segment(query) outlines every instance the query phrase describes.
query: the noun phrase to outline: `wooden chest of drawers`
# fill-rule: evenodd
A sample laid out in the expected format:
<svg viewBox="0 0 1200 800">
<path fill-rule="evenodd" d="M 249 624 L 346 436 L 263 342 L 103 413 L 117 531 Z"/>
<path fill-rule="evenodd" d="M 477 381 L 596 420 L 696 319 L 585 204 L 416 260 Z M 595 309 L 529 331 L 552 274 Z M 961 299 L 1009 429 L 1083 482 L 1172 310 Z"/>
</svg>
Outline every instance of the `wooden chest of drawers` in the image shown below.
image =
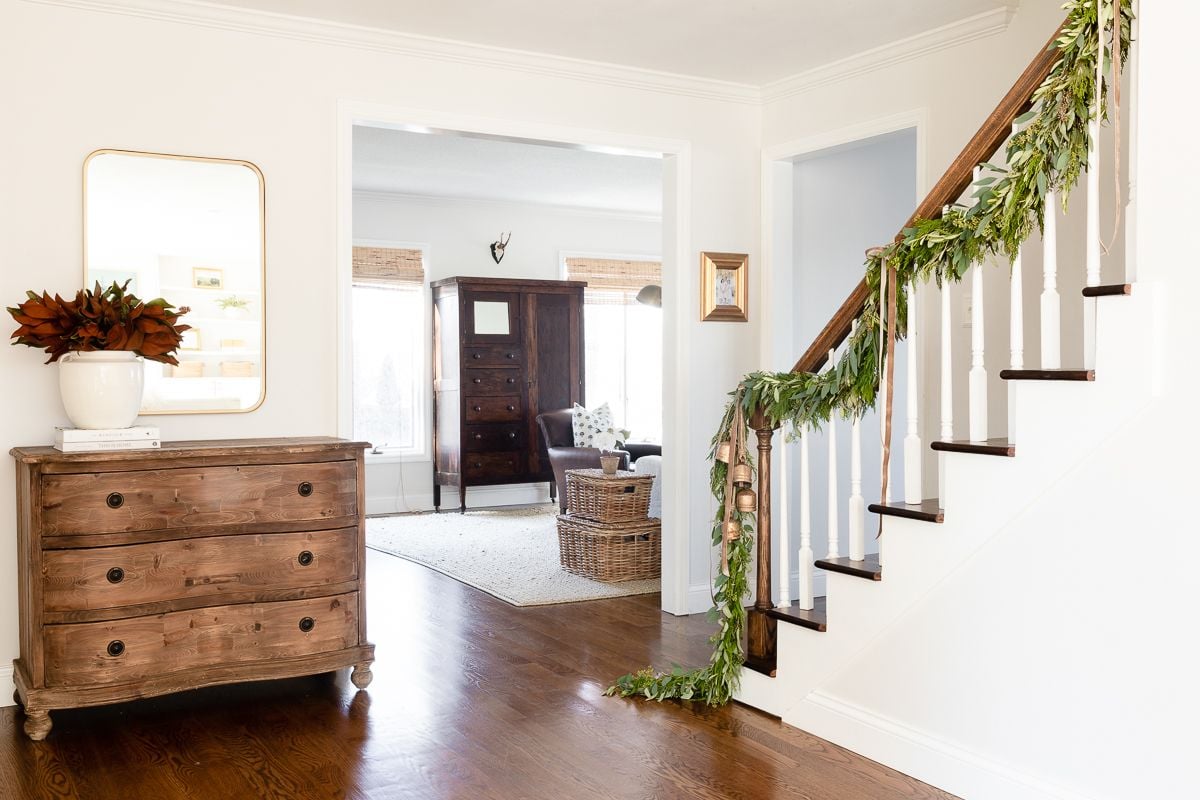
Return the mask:
<svg viewBox="0 0 1200 800">
<path fill-rule="evenodd" d="M 17 466 L 20 657 L 14 662 L 18 701 L 26 708 L 25 732 L 36 741 L 49 734 L 51 710 L 104 704 L 224 683 L 303 675 L 353 667 L 352 680 L 359 689 L 370 683 L 374 648 L 365 637 L 363 453 L 365 444 L 326 438 L 167 443 L 161 450 L 65 454 L 44 446 L 12 450 Z"/>
</svg>

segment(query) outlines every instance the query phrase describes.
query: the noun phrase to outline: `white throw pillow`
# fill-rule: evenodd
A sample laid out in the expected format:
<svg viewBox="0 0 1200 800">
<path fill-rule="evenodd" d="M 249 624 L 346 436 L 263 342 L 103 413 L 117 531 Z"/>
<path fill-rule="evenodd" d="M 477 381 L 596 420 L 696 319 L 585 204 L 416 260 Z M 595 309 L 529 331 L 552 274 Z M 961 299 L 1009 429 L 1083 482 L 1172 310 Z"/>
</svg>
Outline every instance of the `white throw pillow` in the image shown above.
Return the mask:
<svg viewBox="0 0 1200 800">
<path fill-rule="evenodd" d="M 606 401 L 598 407 L 590 410 L 578 404 L 574 405 L 572 409 L 572 422 L 574 442 L 575 447 L 594 447 L 598 446 L 596 439 L 597 435 L 608 434 L 602 440 L 615 435 L 614 424 L 611 409 Z"/>
</svg>

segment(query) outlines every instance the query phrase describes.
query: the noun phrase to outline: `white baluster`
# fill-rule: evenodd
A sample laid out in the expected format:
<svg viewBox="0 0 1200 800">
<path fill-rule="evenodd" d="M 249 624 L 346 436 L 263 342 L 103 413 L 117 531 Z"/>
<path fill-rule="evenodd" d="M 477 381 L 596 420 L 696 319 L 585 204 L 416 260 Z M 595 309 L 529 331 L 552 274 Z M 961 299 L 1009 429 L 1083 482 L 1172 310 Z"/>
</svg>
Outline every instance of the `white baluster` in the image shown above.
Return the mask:
<svg viewBox="0 0 1200 800">
<path fill-rule="evenodd" d="M 1129 91 L 1125 106 L 1124 115 L 1128 121 L 1128 182 L 1126 191 L 1125 226 L 1125 282 L 1131 283 L 1137 280 L 1138 206 L 1137 202 L 1138 170 L 1139 110 L 1139 74 L 1140 46 L 1135 46 L 1130 49 L 1126 71 L 1129 77 Z M 1135 43 L 1139 42 L 1140 0 L 1133 0 L 1133 18 L 1131 22 L 1130 40 Z"/>
<path fill-rule="evenodd" d="M 1043 240 L 1043 289 L 1040 302 L 1041 334 L 1041 369 L 1058 369 L 1061 365 L 1060 327 L 1060 301 L 1056 286 L 1057 258 L 1057 244 L 1056 225 L 1057 205 L 1056 192 L 1048 191 L 1046 200 Z"/>
<path fill-rule="evenodd" d="M 940 425 L 939 436 L 942 441 L 951 441 L 953 437 L 953 398 L 951 296 L 953 284 L 947 279 L 942 282 L 940 289 L 940 338 Z M 945 492 L 944 455 L 939 452 L 938 463 L 938 485 L 939 495 L 945 502 Z M 943 214 L 947 213 L 948 207 L 943 207 Z"/>
<path fill-rule="evenodd" d="M 848 504 L 849 532 L 849 556 L 851 560 L 860 561 L 865 558 L 865 517 L 866 505 L 862 493 L 861 417 L 856 415 L 851 422 L 851 492 Z M 856 328 L 856 321 L 852 325 L 852 337 Z"/>
<path fill-rule="evenodd" d="M 807 425 L 801 428 L 800 451 L 800 523 L 799 582 L 798 597 L 800 609 L 813 609 L 813 584 L 814 554 L 812 549 L 811 528 L 811 507 L 809 453 L 809 429 Z"/>
<path fill-rule="evenodd" d="M 1024 369 L 1023 352 L 1023 320 L 1022 261 L 1019 247 L 1011 265 L 1010 282 L 1010 368 L 1015 370 Z M 1016 442 L 1016 382 L 1009 381 L 1007 386 L 1008 396 L 1008 428 L 1007 437 L 1010 442 Z"/>
<path fill-rule="evenodd" d="M 827 506 L 828 514 L 827 537 L 828 542 L 827 551 L 827 559 L 835 559 L 839 557 L 839 521 L 838 462 L 837 455 L 836 414 L 830 416 L 827 432 L 828 456 L 828 487 Z M 832 370 L 835 361 L 835 354 L 833 348 L 829 352 L 829 362 Z"/>
<path fill-rule="evenodd" d="M 907 429 L 904 444 L 904 501 L 908 504 L 919 504 L 923 498 L 922 463 L 922 450 L 918 427 L 919 403 L 917 360 L 919 352 L 917 325 L 917 286 L 915 282 L 908 289 L 908 301 L 906 322 L 907 334 L 907 387 L 906 394 L 907 416 Z"/>
<path fill-rule="evenodd" d="M 879 314 L 880 318 L 880 342 L 881 366 L 879 384 L 879 399 L 876 406 L 880 411 L 879 415 L 881 451 L 880 473 L 883 486 L 883 503 L 889 503 L 891 498 L 890 459 L 887 464 L 887 473 L 884 473 L 883 455 L 884 447 L 890 445 L 887 436 L 887 423 L 891 410 L 888 400 L 888 364 L 886 360 L 887 335 L 888 287 L 889 272 L 885 265 L 881 265 Z"/>
<path fill-rule="evenodd" d="M 783 488 L 780 493 L 779 520 L 776 534 L 778 542 L 779 597 L 776 605 L 787 608 L 791 604 L 790 586 L 790 508 L 791 480 L 788 455 L 790 448 L 786 435 L 781 436 L 782 444 L 779 454 L 779 486 Z"/>
<path fill-rule="evenodd" d="M 972 332 L 971 341 L 971 368 L 969 374 L 969 439 L 976 442 L 985 441 L 988 437 L 987 374 L 984 361 L 985 351 L 983 273 L 981 263 L 971 267 L 971 288 L 972 292 L 971 321 Z"/>
<path fill-rule="evenodd" d="M 1100 119 L 1103 109 L 1102 96 L 1106 32 L 1105 1 L 1097 0 L 1098 14 L 1098 53 L 1096 61 L 1095 86 L 1095 107 L 1088 125 L 1089 141 L 1087 166 L 1086 269 L 1086 286 L 1098 286 L 1101 282 L 1100 178 Z M 1095 368 L 1096 298 L 1084 298 L 1084 367 Z"/>
</svg>

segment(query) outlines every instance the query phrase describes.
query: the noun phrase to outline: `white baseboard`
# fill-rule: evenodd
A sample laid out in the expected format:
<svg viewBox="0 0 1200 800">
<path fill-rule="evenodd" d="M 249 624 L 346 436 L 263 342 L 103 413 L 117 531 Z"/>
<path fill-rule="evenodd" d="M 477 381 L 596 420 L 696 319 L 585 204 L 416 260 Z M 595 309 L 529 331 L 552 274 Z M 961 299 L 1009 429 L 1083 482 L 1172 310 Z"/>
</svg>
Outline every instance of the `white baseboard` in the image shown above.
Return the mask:
<svg viewBox="0 0 1200 800">
<path fill-rule="evenodd" d="M 16 704 L 12 699 L 15 688 L 14 677 L 14 670 L 11 664 L 4 667 L 0 667 L 0 708 Z"/>
<path fill-rule="evenodd" d="M 996 760 L 836 697 L 816 690 L 783 715 L 783 721 L 958 796 L 975 800 L 1087 800 L 1084 796 L 1063 787 L 1055 785 Z"/>
<path fill-rule="evenodd" d="M 548 483 L 491 486 L 469 487 L 467 491 L 468 510 L 474 508 L 545 503 L 550 502 Z M 366 497 L 366 515 L 380 515 L 426 511 L 433 511 L 433 492 L 427 492 L 398 498 L 393 494 Z M 457 510 L 460 503 L 458 489 L 444 486 L 441 493 L 441 510 Z"/>
</svg>

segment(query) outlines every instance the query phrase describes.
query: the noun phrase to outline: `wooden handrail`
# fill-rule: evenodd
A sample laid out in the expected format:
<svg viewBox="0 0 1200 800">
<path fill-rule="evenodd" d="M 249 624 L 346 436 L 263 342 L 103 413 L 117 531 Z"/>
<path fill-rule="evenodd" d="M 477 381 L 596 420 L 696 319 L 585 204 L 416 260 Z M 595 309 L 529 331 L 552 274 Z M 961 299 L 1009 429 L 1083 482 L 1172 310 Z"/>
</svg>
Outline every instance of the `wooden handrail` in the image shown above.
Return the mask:
<svg viewBox="0 0 1200 800">
<path fill-rule="evenodd" d="M 1013 121 L 1031 107 L 1031 95 L 1046 78 L 1061 56 L 1054 44 L 1063 30 L 1061 25 L 1043 49 L 1036 56 L 914 212 L 904 227 L 909 227 L 920 219 L 933 219 L 939 217 L 943 207 L 956 201 L 971 183 L 974 167 L 992 157 L 1010 135 Z M 852 321 L 859 316 L 870 293 L 865 278 L 854 289 L 794 366 L 792 372 L 816 372 L 826 363 L 830 350 L 835 349 L 849 336 Z"/>
</svg>

